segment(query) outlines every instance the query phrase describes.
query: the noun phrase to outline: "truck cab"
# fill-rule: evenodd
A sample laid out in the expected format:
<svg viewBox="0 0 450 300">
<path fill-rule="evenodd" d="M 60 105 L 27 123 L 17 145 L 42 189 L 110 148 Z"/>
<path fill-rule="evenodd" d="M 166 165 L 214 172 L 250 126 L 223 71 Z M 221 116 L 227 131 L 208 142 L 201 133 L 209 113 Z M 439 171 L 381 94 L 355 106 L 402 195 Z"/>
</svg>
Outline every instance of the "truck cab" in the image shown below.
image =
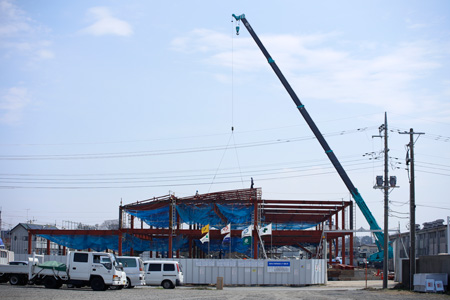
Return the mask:
<svg viewBox="0 0 450 300">
<path fill-rule="evenodd" d="M 111 286 L 117 286 L 119 289 L 126 285 L 126 276 L 121 265 L 117 261 L 114 255 L 110 253 L 98 252 L 84 252 L 76 251 L 74 252 L 70 252 L 67 258 L 67 265 L 68 283 L 74 286 L 83 286 L 88 285 L 94 290 L 105 290 Z"/>
</svg>

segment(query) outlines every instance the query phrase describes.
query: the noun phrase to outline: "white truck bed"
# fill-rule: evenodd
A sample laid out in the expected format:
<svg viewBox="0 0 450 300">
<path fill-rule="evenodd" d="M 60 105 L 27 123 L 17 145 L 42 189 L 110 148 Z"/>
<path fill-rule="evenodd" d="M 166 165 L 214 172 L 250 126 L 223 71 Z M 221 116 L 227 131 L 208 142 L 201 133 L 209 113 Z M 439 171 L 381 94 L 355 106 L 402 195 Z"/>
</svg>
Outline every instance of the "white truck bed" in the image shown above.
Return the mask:
<svg viewBox="0 0 450 300">
<path fill-rule="evenodd" d="M 59 271 L 50 269 L 44 269 L 30 263 L 29 265 L 0 265 L 0 275 L 3 274 L 21 274 L 28 275 L 28 279 L 30 280 L 35 276 L 39 274 L 42 275 L 54 275 L 58 276 L 62 278 L 67 278 L 67 272 L 63 271 Z"/>
<path fill-rule="evenodd" d="M 29 270 L 29 265 L 0 265 L 0 274 L 6 273 L 21 274 L 28 274 Z"/>
</svg>

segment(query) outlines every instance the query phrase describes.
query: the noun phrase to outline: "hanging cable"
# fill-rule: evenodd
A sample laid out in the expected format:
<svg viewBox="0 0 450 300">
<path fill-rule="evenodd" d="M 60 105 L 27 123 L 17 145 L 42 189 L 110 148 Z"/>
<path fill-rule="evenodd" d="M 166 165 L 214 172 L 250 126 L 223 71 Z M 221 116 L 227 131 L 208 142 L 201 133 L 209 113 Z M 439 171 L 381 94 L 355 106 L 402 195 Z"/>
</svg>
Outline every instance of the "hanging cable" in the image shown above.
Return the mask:
<svg viewBox="0 0 450 300">
<path fill-rule="evenodd" d="M 219 164 L 218 168 L 217 168 L 210 185 L 208 190 L 208 194 L 209 193 L 216 177 L 219 170 L 224 157 L 227 150 L 232 137 L 232 134 L 231 134 L 228 141 L 226 148 L 225 148 L 220 161 Z"/>
<path fill-rule="evenodd" d="M 241 176 L 241 180 L 242 188 L 244 188 L 244 182 L 242 176 L 241 168 L 238 153 L 235 139 L 234 134 L 234 44 L 233 17 L 231 20 L 231 74 L 231 132 L 233 140 L 233 144 L 235 151 L 237 163 L 238 163 L 239 173 Z"/>
<path fill-rule="evenodd" d="M 231 67 L 231 130 L 233 134 L 234 128 L 234 43 L 233 24 L 233 17 L 231 20 Z"/>
</svg>

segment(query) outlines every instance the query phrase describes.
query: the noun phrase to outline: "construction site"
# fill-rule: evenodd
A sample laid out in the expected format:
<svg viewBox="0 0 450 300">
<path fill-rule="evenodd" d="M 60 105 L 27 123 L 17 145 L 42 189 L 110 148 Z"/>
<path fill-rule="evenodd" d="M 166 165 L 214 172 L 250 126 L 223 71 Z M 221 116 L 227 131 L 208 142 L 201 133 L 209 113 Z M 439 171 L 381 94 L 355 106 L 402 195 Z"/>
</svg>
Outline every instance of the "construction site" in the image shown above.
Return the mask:
<svg viewBox="0 0 450 300">
<path fill-rule="evenodd" d="M 131 255 L 148 251 L 151 257 L 184 258 L 241 258 L 264 259 L 276 257 L 275 248 L 283 246 L 295 246 L 303 250 L 307 259 L 327 259 L 329 263 L 337 262 L 350 265 L 354 264 L 353 250 L 354 212 L 353 200 L 343 201 L 264 199 L 261 188 L 253 188 L 253 181 L 251 188 L 200 194 L 180 198 L 172 194 L 161 196 L 154 196 L 148 199 L 127 204 L 121 204 L 118 210 L 119 226 L 118 230 L 74 230 L 30 229 L 28 232 L 29 254 L 32 250 L 31 243 L 35 234 L 42 237 L 63 247 L 63 255 L 66 248 L 116 252 L 120 255 L 126 253 Z M 298 110 L 310 128 L 366 219 L 375 235 L 379 253 L 369 259 L 382 261 L 381 255 L 387 244 L 380 227 L 334 153 L 280 70 L 248 22 L 244 15 L 232 15 L 236 22 L 236 33 L 239 34 L 240 22 L 244 25 L 295 104 Z M 220 229 L 230 225 L 229 239 L 225 242 Z M 247 227 L 250 231 L 251 243 L 243 242 L 243 232 Z M 271 225 L 271 235 L 259 235 L 259 229 Z M 208 227 L 207 243 L 204 243 L 203 230 L 204 226 Z M 346 250 L 346 240 L 350 248 Z"/>
<path fill-rule="evenodd" d="M 179 198 L 172 195 L 163 196 L 119 206 L 120 226 L 119 230 L 29 230 L 29 244 L 33 239 L 32 235 L 38 235 L 65 247 L 73 249 L 90 249 L 98 251 L 112 250 L 121 255 L 125 253 L 132 255 L 150 250 L 150 256 L 174 258 L 209 258 L 220 253 L 229 258 L 243 257 L 255 259 L 273 257 L 273 249 L 283 246 L 296 246 L 308 253 L 308 258 L 324 258 L 323 246 L 328 245 L 330 264 L 332 259 L 342 253 L 342 261 L 346 260 L 345 238 L 349 240 L 351 250 L 353 246 L 353 205 L 352 201 L 283 200 L 263 199 L 261 187 L 204 194 L 197 194 L 190 197 Z M 252 231 L 252 245 L 243 245 L 241 237 L 242 230 L 251 225 L 255 228 L 259 228 L 267 224 L 272 224 L 272 235 L 258 236 L 257 230 Z M 227 243 L 223 243 L 223 236 L 219 230 L 227 224 L 231 224 L 231 240 Z M 201 228 L 210 225 L 210 242 L 206 244 L 199 242 L 202 236 Z M 349 261 L 353 262 L 353 251 L 349 251 Z"/>
<path fill-rule="evenodd" d="M 118 209 L 119 227 L 114 230 L 84 230 L 28 229 L 28 253 L 32 254 L 32 242 L 35 235 L 47 240 L 47 254 L 50 254 L 50 241 L 62 246 L 62 255 L 66 254 L 67 249 L 103 251 L 113 252 L 119 255 L 136 255 L 148 252 L 149 258 L 192 259 L 196 261 L 184 261 L 192 275 L 191 283 L 209 283 L 214 277 L 215 267 L 222 267 L 229 284 L 253 284 L 257 283 L 280 284 L 292 283 L 297 284 L 325 283 L 327 264 L 343 264 L 352 269 L 354 262 L 353 240 L 355 207 L 352 200 L 343 201 L 300 199 L 296 200 L 270 199 L 265 198 L 261 187 L 253 187 L 253 179 L 251 187 L 247 189 L 238 189 L 200 194 L 196 193 L 187 197 L 178 197 L 173 194 L 156 196 L 126 204 L 121 203 Z M 238 35 L 241 21 L 248 31 L 293 101 L 300 114 L 304 119 L 370 226 L 370 232 L 375 235 L 378 252 L 367 258 L 372 262 L 387 261 L 392 255 L 385 236 L 368 207 L 315 123 L 250 25 L 244 15 L 233 15 L 236 22 L 236 31 Z M 284 259 L 277 254 L 277 249 L 284 246 L 292 246 L 302 249 L 304 255 L 295 267 L 291 268 L 296 262 L 275 262 L 267 260 Z M 287 278 L 283 280 L 271 273 L 292 273 L 292 280 Z M 231 263 L 215 263 L 214 259 L 229 259 Z M 384 189 L 389 189 L 388 179 L 384 178 Z M 224 267 L 242 267 L 241 272 Z M 262 228 L 268 229 L 270 234 L 260 234 Z M 235 260 L 252 259 L 245 264 Z M 207 259 L 211 262 L 200 262 L 196 259 Z M 384 263 L 384 273 L 387 274 L 387 263 Z M 223 233 L 223 228 L 228 228 L 226 237 Z M 300 270 L 309 274 L 306 276 L 300 275 Z M 207 273 L 203 267 L 211 267 Z M 209 271 L 210 278 L 205 277 Z M 240 281 L 234 281 L 240 276 Z"/>
</svg>

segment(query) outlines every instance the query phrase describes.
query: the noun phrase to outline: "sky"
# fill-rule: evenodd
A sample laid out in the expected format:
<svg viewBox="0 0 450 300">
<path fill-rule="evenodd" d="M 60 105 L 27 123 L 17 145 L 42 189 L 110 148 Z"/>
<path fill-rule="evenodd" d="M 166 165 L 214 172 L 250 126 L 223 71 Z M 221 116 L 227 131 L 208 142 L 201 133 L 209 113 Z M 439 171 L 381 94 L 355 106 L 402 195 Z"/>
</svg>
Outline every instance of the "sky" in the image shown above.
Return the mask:
<svg viewBox="0 0 450 300">
<path fill-rule="evenodd" d="M 171 194 L 181 197 L 202 193 L 248 188 L 252 177 L 264 199 L 302 200 L 350 200 L 349 192 L 243 24 L 237 36 L 231 14 L 244 14 L 299 97 L 360 193 L 380 226 L 384 225 L 383 192 L 374 188 L 376 176 L 384 173 L 383 138 L 376 137 L 387 113 L 389 153 L 389 175 L 397 177 L 397 188 L 390 190 L 389 228 L 407 231 L 409 224 L 409 175 L 405 161 L 410 135 L 399 133 L 412 130 L 422 135 L 414 135 L 416 223 L 421 224 L 450 216 L 450 25 L 450 3 L 445 1 L 278 1 L 275 6 L 272 1 L 61 1 L 51 0 L 29 1 L 0 0 L 0 204 L 3 230 L 22 222 L 67 226 L 68 221 L 93 225 L 118 218 L 119 205 Z M 358 208 L 356 215 L 356 228 L 369 227 Z"/>
</svg>

